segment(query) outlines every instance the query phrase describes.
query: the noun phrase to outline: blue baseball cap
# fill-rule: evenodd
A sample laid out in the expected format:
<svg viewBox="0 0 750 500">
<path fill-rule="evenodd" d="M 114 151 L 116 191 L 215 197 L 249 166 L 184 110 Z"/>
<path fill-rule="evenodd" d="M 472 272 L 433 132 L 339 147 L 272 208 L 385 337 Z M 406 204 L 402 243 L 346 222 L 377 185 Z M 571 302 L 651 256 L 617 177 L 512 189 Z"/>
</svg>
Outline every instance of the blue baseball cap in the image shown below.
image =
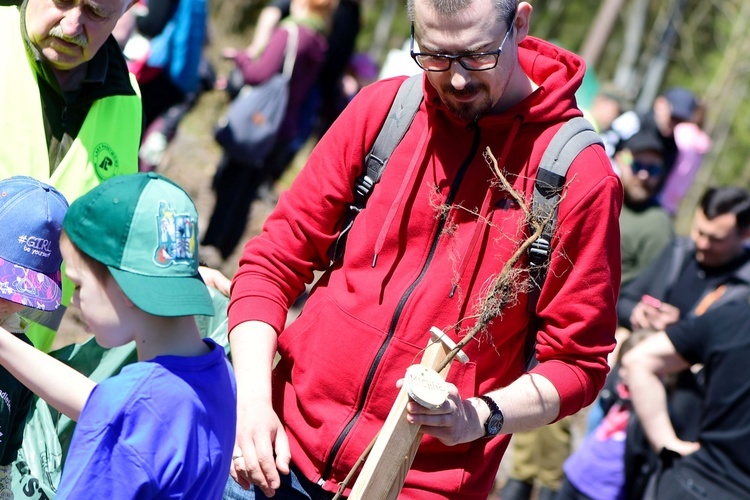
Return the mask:
<svg viewBox="0 0 750 500">
<path fill-rule="evenodd" d="M 0 298 L 32 308 L 44 311 L 52 311 L 58 308 L 62 297 L 60 268 L 62 261 L 59 245 L 62 224 L 68 205 L 64 196 L 53 187 L 27 176 L 14 176 L 0 182 L 0 226 L 2 233 L 0 240 Z"/>
<path fill-rule="evenodd" d="M 671 107 L 671 115 L 675 118 L 684 121 L 689 121 L 693 119 L 698 103 L 695 94 L 686 88 L 679 87 L 675 87 L 667 90 L 664 94 Z"/>
</svg>

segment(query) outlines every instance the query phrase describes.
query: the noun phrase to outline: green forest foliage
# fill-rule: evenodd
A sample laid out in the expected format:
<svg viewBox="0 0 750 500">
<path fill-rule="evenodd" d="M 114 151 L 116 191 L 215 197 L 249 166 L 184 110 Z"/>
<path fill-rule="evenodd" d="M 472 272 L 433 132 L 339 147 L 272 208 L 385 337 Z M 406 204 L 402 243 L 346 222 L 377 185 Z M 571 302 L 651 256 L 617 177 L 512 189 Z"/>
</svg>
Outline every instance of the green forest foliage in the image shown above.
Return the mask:
<svg viewBox="0 0 750 500">
<path fill-rule="evenodd" d="M 681 15 L 676 18 L 677 34 L 659 90 L 677 85 L 689 88 L 704 99 L 706 106 L 704 128 L 712 138 L 714 146 L 705 159 L 691 196 L 694 200 L 707 185 L 724 184 L 750 185 L 750 116 L 748 102 L 750 91 L 750 3 L 746 0 L 648 0 L 643 35 L 638 42 L 639 57 L 632 70 L 642 78 L 656 51 L 669 14 L 679 7 Z M 533 7 L 531 34 L 551 41 L 578 53 L 591 29 L 598 10 L 605 0 L 530 0 Z M 363 0 L 363 26 L 358 43 L 358 49 L 369 53 L 382 63 L 388 49 L 400 47 L 408 37 L 409 27 L 404 0 Z M 614 79 L 625 43 L 625 34 L 631 8 L 638 0 L 625 0 L 594 69 L 598 82 L 610 81 Z M 249 32 L 263 2 L 247 0 L 224 0 L 213 5 L 214 22 L 224 29 L 235 32 Z M 387 14 L 394 1 L 395 9 L 385 42 L 375 40 L 378 22 L 389 18 Z M 692 214 L 692 205 L 686 210 Z M 641 89 L 635 88 L 636 97 Z"/>
</svg>

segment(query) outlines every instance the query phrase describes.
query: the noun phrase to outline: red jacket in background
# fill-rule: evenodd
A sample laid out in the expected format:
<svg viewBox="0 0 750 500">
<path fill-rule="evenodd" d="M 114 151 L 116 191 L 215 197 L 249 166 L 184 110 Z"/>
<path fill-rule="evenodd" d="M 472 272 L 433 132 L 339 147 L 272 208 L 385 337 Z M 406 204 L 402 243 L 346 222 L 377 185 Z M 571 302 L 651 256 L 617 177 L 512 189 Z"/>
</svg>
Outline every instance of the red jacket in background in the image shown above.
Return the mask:
<svg viewBox="0 0 750 500">
<path fill-rule="evenodd" d="M 396 383 L 410 364 L 417 363 L 435 325 L 458 341 L 472 324 L 478 301 L 529 229 L 519 208 L 496 184 L 482 153 L 488 147 L 498 157 L 510 140 L 509 156 L 498 160 L 515 188 L 531 200 L 537 165 L 554 132 L 569 118 L 581 115 L 574 96 L 585 71 L 580 57 L 530 36 L 520 45 L 519 56 L 524 71 L 539 87 L 532 95 L 502 114 L 482 116 L 475 125 L 458 120 L 447 110 L 428 81 L 423 82 L 425 98 L 407 134 L 395 150 L 381 180 L 350 233 L 343 261 L 324 274 L 310 295 L 302 315 L 284 331 L 287 308 L 313 278 L 313 271 L 327 268 L 327 251 L 351 200 L 354 181 L 388 111 L 402 78 L 381 81 L 364 89 L 321 140 L 289 192 L 284 193 L 260 235 L 248 243 L 233 285 L 229 327 L 251 319 L 265 321 L 278 330 L 281 360 L 274 373 L 274 405 L 288 432 L 294 464 L 311 480 L 333 492 L 381 427 L 397 395 Z M 593 402 L 608 372 L 606 357 L 614 346 L 615 308 L 620 276 L 619 212 L 623 188 L 601 146 L 591 146 L 581 153 L 568 171 L 568 186 L 561 201 L 549 272 L 536 309 L 542 323 L 537 339 L 537 372 L 552 381 L 561 396 L 560 419 Z M 487 499 L 510 435 L 449 447 L 426 435 L 407 478 L 402 498 Z M 454 363 L 448 378 L 466 399 L 507 385 L 523 374 L 523 345 L 530 318 L 526 308 L 527 296 L 522 294 L 490 325 L 489 332 L 465 347 L 470 363 Z"/>
</svg>

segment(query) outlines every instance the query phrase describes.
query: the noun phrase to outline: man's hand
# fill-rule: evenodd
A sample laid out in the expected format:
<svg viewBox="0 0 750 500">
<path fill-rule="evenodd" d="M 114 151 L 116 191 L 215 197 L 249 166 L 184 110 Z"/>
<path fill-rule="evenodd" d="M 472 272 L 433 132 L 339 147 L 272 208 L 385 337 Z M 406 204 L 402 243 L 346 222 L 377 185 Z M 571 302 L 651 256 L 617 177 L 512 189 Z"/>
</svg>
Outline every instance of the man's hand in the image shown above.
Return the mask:
<svg viewBox="0 0 750 500">
<path fill-rule="evenodd" d="M 479 414 L 479 403 L 472 399 L 462 400 L 455 385 L 447 383 L 449 395 L 445 402 L 439 407 L 435 409 L 427 409 L 411 399 L 407 405 L 407 420 L 411 423 L 421 424 L 421 432 L 434 436 L 444 444 L 450 446 L 479 439 L 485 435 L 483 420 Z M 399 380 L 396 386 L 401 387 L 404 380 Z"/>
<path fill-rule="evenodd" d="M 232 477 L 241 487 L 248 489 L 253 485 L 257 485 L 267 497 L 272 497 L 281 484 L 279 473 L 287 475 L 290 471 L 289 467 L 291 456 L 288 440 L 282 425 L 272 408 L 254 404 L 245 404 L 241 402 L 237 417 L 237 432 L 230 473 Z"/>
<path fill-rule="evenodd" d="M 680 316 L 679 309 L 672 305 L 661 301 L 645 294 L 642 299 L 635 306 L 631 315 L 630 320 L 633 330 L 642 329 L 648 329 L 660 331 L 679 320 Z"/>
<path fill-rule="evenodd" d="M 664 442 L 664 448 L 675 452 L 679 454 L 684 457 L 693 453 L 700 449 L 700 444 L 696 442 L 683 441 L 677 438 L 669 442 Z"/>
</svg>

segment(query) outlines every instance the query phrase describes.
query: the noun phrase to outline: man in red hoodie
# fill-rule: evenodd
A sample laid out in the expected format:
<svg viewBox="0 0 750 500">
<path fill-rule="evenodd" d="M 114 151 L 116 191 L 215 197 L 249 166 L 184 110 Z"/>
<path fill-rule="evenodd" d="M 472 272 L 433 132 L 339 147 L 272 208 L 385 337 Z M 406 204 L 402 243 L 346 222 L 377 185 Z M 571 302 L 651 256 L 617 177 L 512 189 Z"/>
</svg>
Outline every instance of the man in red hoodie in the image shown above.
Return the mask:
<svg viewBox="0 0 750 500">
<path fill-rule="evenodd" d="M 458 341 L 471 326 L 488 286 L 528 233 L 528 224 L 519 205 L 497 182 L 482 154 L 489 146 L 513 188 L 530 200 L 538 163 L 553 134 L 569 119 L 581 115 L 573 95 L 583 79 L 584 63 L 578 56 L 528 35 L 532 5 L 514 0 L 409 0 L 409 12 L 414 25 L 414 59 L 424 70 L 424 99 L 408 131 L 392 155 L 383 176 L 351 230 L 344 258 L 329 268 L 328 252 L 353 197 L 352 188 L 403 78 L 388 79 L 363 89 L 321 140 L 290 190 L 283 194 L 260 235 L 248 243 L 234 279 L 229 310 L 232 354 L 238 383 L 238 431 L 231 475 L 224 498 L 296 498 L 293 490 L 304 490 L 312 498 L 329 498 L 382 426 L 398 392 L 396 384 L 408 366 L 419 360 L 434 325 Z M 614 346 L 615 308 L 620 277 L 619 222 L 622 188 L 601 146 L 587 147 L 571 165 L 561 203 L 547 278 L 537 304 L 536 354 L 539 364 L 526 374 L 522 347 L 532 320 L 527 308 L 527 293 L 521 292 L 465 351 L 471 362 L 450 369 L 448 401 L 433 411 L 410 402 L 408 420 L 421 424 L 425 435 L 399 498 L 486 499 L 512 432 L 531 429 L 570 415 L 594 400 L 608 372 L 606 357 Z M 324 270 L 299 318 L 284 330 L 287 310 L 317 270 Z M 281 359 L 272 371 L 275 352 Z M 525 256 L 518 268 L 529 266 Z"/>
</svg>

